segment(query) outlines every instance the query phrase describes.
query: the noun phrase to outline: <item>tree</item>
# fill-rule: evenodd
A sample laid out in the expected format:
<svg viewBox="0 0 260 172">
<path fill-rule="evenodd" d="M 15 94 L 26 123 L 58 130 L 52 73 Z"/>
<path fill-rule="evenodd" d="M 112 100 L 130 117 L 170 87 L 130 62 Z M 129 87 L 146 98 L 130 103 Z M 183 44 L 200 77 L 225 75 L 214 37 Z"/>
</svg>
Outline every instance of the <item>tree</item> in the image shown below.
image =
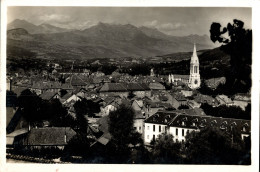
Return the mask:
<svg viewBox="0 0 260 172">
<path fill-rule="evenodd" d="M 54 99 L 49 102 L 48 101 L 49 107 L 48 112 L 46 113 L 50 114 L 50 121 L 52 126 L 61 127 L 66 127 L 71 126 L 72 121 L 68 121 L 71 120 L 68 116 L 68 113 L 66 108 L 62 105 L 58 99 Z"/>
<path fill-rule="evenodd" d="M 85 135 L 87 134 L 87 130 L 88 124 L 87 119 L 85 117 L 89 111 L 89 109 L 87 105 L 87 101 L 84 97 L 84 99 L 77 101 L 74 105 L 74 107 L 76 115 L 76 119 L 77 127 L 78 131 L 85 134 Z"/>
<path fill-rule="evenodd" d="M 133 144 L 133 139 L 132 141 L 134 131 L 133 125 L 134 121 L 133 120 L 134 116 L 134 112 L 131 107 L 126 107 L 125 105 L 121 105 L 116 111 L 110 112 L 109 117 L 109 132 L 111 133 L 112 137 L 112 142 L 115 146 L 113 151 L 115 152 L 115 159 L 119 162 L 125 163 L 129 158 L 130 154 L 130 150 L 129 145 L 132 142 Z"/>
<path fill-rule="evenodd" d="M 196 164 L 239 164 L 243 163 L 241 161 L 246 153 L 245 152 L 244 144 L 241 139 L 241 138 L 235 129 L 231 132 L 223 131 L 217 128 L 210 127 L 203 129 L 198 133 L 192 132 L 186 136 L 186 150 L 185 152 L 189 163 Z"/>
<path fill-rule="evenodd" d="M 25 119 L 29 122 L 33 122 L 33 123 L 40 120 L 39 113 L 40 115 L 40 107 L 42 102 L 41 98 L 34 93 L 32 93 L 29 89 L 25 89 L 27 90 L 22 91 L 20 96 L 18 98 L 18 105 L 21 109 L 22 114 Z"/>
<path fill-rule="evenodd" d="M 180 163 L 182 158 L 181 157 L 181 143 L 173 141 L 173 136 L 170 134 L 162 133 L 164 134 L 160 134 L 156 140 L 154 142 L 154 147 L 152 151 L 154 161 L 156 161 L 153 163 L 161 163 L 165 164 Z"/>
<path fill-rule="evenodd" d="M 86 156 L 89 152 L 89 148 L 90 144 L 89 141 L 85 135 L 81 133 L 77 133 L 76 135 L 72 137 L 66 146 L 64 152 L 66 152 L 66 154 L 71 155 L 80 155 L 86 157 Z"/>
<path fill-rule="evenodd" d="M 210 30 L 210 35 L 211 39 L 215 44 L 216 40 L 224 45 L 220 48 L 223 50 L 228 54 L 229 54 L 231 58 L 230 62 L 231 68 L 229 75 L 227 76 L 226 89 L 232 90 L 232 88 L 236 92 L 249 92 L 251 87 L 251 72 L 252 56 L 251 58 L 252 52 L 252 30 L 246 29 L 244 27 L 244 22 L 240 21 L 241 20 L 234 19 L 232 24 L 228 23 L 226 28 L 225 26 L 221 31 L 221 25 L 218 23 L 212 23 Z M 228 39 L 221 35 L 223 35 L 228 32 Z"/>
<path fill-rule="evenodd" d="M 16 107 L 17 103 L 17 95 L 12 91 L 8 91 L 7 89 L 6 94 L 6 107 Z"/>
</svg>

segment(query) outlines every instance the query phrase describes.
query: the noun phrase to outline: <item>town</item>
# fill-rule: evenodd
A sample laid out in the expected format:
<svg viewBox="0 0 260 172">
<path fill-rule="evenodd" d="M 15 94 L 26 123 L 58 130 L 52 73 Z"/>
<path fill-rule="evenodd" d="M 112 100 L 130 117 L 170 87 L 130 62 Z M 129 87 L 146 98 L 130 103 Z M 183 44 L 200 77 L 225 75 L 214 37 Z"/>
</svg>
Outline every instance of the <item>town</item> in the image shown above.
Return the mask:
<svg viewBox="0 0 260 172">
<path fill-rule="evenodd" d="M 172 74 L 164 75 L 157 75 L 152 67 L 149 75 L 138 75 L 132 76 L 128 74 L 115 71 L 107 75 L 100 71 L 92 72 L 88 69 L 76 70 L 73 61 L 70 69 L 64 70 L 61 65 L 57 63 L 47 64 L 51 71 L 43 70 L 40 74 L 31 72 L 29 75 L 23 72 L 15 73 L 7 77 L 7 87 L 9 99 L 7 97 L 7 152 L 22 148 L 30 150 L 41 149 L 50 149 L 50 151 L 56 150 L 57 155 L 54 159 L 61 155 L 56 149 L 63 150 L 77 134 L 78 129 L 85 129 L 86 136 L 89 140 L 89 149 L 99 152 L 109 147 L 112 137 L 109 125 L 109 116 L 112 112 L 116 112 L 122 108 L 130 108 L 129 112 L 133 112 L 133 131 L 129 130 L 139 136 L 143 141 L 136 140 L 128 144 L 132 149 L 137 149 L 142 143 L 148 150 L 152 148 L 155 141 L 164 134 L 172 134 L 174 143 L 179 143 L 183 146 L 186 142 L 188 133 L 198 132 L 206 128 L 216 128 L 220 130 L 229 131 L 235 130 L 243 142 L 249 139 L 251 131 L 250 126 L 251 113 L 250 108 L 251 104 L 250 95 L 245 93 L 236 94 L 231 97 L 223 94 L 219 95 L 211 95 L 203 94 L 199 91 L 202 85 L 202 79 L 200 75 L 199 59 L 197 55 L 196 46 L 194 43 L 193 51 L 190 62 L 190 71 L 189 75 Z M 224 77 L 212 78 L 204 81 L 206 86 L 213 90 L 226 82 Z M 125 127 L 127 120 L 125 119 L 118 127 Z M 22 113 L 33 113 L 25 117 Z M 75 122 L 78 120 L 84 120 L 79 123 Z M 214 113 L 211 111 L 219 111 L 219 113 Z M 84 121 L 86 126 L 81 126 Z M 41 116 L 35 113 L 43 113 Z M 52 162 L 60 162 L 60 159 Z M 77 162 L 77 159 L 71 160 Z M 34 108 L 42 108 L 38 110 Z"/>
<path fill-rule="evenodd" d="M 252 76 L 252 8 L 166 7 L 63 7 L 9 6 L 8 13 L 6 36 L 6 162 L 11 163 L 64 164 L 136 164 L 241 165 L 248 166 L 252 165 L 251 146 L 252 120 L 257 114 L 251 114 Z"/>
</svg>

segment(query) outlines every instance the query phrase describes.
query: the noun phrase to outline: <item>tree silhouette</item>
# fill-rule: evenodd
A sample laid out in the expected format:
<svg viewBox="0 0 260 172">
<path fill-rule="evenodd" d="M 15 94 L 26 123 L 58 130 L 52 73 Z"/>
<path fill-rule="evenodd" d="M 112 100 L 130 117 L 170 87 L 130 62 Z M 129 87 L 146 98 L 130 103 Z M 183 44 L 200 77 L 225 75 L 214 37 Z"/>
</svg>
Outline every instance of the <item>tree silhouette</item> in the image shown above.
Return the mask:
<svg viewBox="0 0 260 172">
<path fill-rule="evenodd" d="M 121 105 L 117 110 L 110 113 L 109 116 L 109 132 L 110 132 L 112 136 L 112 140 L 111 140 L 114 146 L 114 150 L 115 154 L 114 155 L 118 162 L 125 163 L 130 157 L 130 150 L 129 145 L 130 143 L 137 144 L 136 141 L 138 142 L 138 138 L 139 138 L 136 134 L 132 134 L 134 133 L 133 122 L 134 124 L 133 118 L 134 120 L 134 111 L 129 107 L 124 106 L 126 105 Z M 132 140 L 132 139 L 136 139 L 137 140 Z"/>
<path fill-rule="evenodd" d="M 22 114 L 25 119 L 29 122 L 35 122 L 40 120 L 40 113 L 42 101 L 41 98 L 34 93 L 32 93 L 29 89 L 25 89 L 27 90 L 22 91 L 19 97 L 18 98 L 18 105 L 21 109 Z"/>
<path fill-rule="evenodd" d="M 181 143 L 173 141 L 173 137 L 171 134 L 167 134 L 163 133 L 164 134 L 160 134 L 156 140 L 154 142 L 154 147 L 152 151 L 154 161 L 156 162 L 154 163 L 165 163 L 169 164 L 176 163 L 180 163 L 181 161 L 181 155 L 180 157 L 181 149 Z"/>
<path fill-rule="evenodd" d="M 190 163 L 195 164 L 245 164 L 250 158 L 244 159 L 244 157 L 247 153 L 245 147 L 244 142 L 241 141 L 241 137 L 236 133 L 230 133 L 221 130 L 217 128 L 210 127 L 202 130 L 198 133 L 192 132 L 186 136 L 186 155 Z"/>
<path fill-rule="evenodd" d="M 84 97 L 84 99 L 77 101 L 74 105 L 74 107 L 76 115 L 76 123 L 78 131 L 78 132 L 86 135 L 87 133 L 87 129 L 88 125 L 87 118 L 86 120 L 85 115 L 87 115 L 89 111 L 89 109 L 87 105 L 87 101 Z"/>
<path fill-rule="evenodd" d="M 234 19 L 233 24 L 229 23 L 221 31 L 221 24 L 213 22 L 210 29 L 210 35 L 211 39 L 214 43 L 217 41 L 222 44 L 221 49 L 231 56 L 230 65 L 231 63 L 230 75 L 226 76 L 227 77 L 226 88 L 232 90 L 235 92 L 249 92 L 251 87 L 251 72 L 252 56 L 251 58 L 252 52 L 252 30 L 246 29 L 244 27 L 244 22 L 240 21 L 241 20 Z M 222 36 L 228 32 L 228 38 Z"/>
</svg>

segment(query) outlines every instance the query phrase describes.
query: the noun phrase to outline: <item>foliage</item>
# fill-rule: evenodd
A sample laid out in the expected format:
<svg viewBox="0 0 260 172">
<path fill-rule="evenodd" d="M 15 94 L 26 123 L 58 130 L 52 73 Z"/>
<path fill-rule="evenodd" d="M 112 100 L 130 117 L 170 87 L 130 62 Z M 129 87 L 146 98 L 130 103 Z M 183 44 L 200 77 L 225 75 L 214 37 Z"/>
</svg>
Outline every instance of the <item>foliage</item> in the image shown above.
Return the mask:
<svg viewBox="0 0 260 172">
<path fill-rule="evenodd" d="M 126 106 L 122 104 L 117 110 L 110 113 L 109 116 L 109 132 L 110 132 L 112 136 L 112 140 L 111 141 L 114 146 L 113 148 L 112 148 L 115 153 L 113 157 L 119 161 L 117 162 L 125 163 L 130 157 L 130 150 L 129 146 L 130 144 L 135 145 L 144 143 L 143 142 L 142 138 L 141 140 L 141 135 L 135 132 L 133 127 L 134 119 L 134 112 L 131 108 Z"/>
<path fill-rule="evenodd" d="M 43 100 L 38 96 L 34 93 L 33 94 L 30 90 L 26 89 L 21 94 L 18 98 L 18 105 L 21 109 L 22 114 L 25 119 L 29 122 L 30 122 L 34 125 L 38 125 L 40 123 L 44 120 L 45 120 L 49 121 L 51 126 L 62 127 L 71 126 L 72 122 L 70 117 L 68 116 L 66 108 L 62 106 L 62 105 L 58 99 L 54 99 L 50 101 L 44 100 Z"/>
<path fill-rule="evenodd" d="M 85 99 L 83 99 L 78 101 L 74 104 L 74 107 L 76 115 L 76 123 L 78 131 L 81 133 L 87 134 L 87 130 L 88 124 L 86 117 L 85 119 L 85 114 L 86 116 L 89 110 L 88 106 L 87 105 L 87 100 Z"/>
<path fill-rule="evenodd" d="M 6 107 L 16 107 L 17 103 L 17 95 L 12 91 L 7 90 L 6 93 Z"/>
<path fill-rule="evenodd" d="M 64 154 L 65 153 L 68 155 L 78 155 L 85 156 L 89 153 L 89 149 L 90 145 L 89 140 L 88 140 L 86 135 L 81 133 L 78 133 L 69 141 L 64 150 Z"/>
<path fill-rule="evenodd" d="M 227 81 L 226 85 L 228 85 L 227 89 L 232 90 L 232 88 L 236 92 L 249 92 L 251 87 L 251 72 L 252 56 L 251 58 L 252 52 L 252 30 L 247 30 L 244 28 L 244 24 L 241 20 L 234 19 L 233 24 L 229 23 L 221 31 L 221 25 L 218 23 L 212 23 L 210 30 L 211 40 L 214 42 L 218 41 L 218 42 L 223 44 L 222 49 L 225 52 L 230 55 L 231 59 L 230 61 L 231 67 L 229 75 L 227 77 Z M 223 35 L 226 33 L 228 33 L 229 38 L 225 38 Z"/>
<path fill-rule="evenodd" d="M 211 127 L 202 130 L 198 133 L 192 132 L 186 136 L 186 148 L 185 153 L 187 157 L 189 163 L 196 164 L 243 164 L 247 161 L 240 162 L 247 153 L 245 150 L 244 142 L 241 141 L 241 137 L 236 133 L 229 133 L 216 128 Z"/>
<path fill-rule="evenodd" d="M 160 134 L 156 140 L 155 139 L 154 146 L 152 152 L 153 160 L 154 158 L 154 163 L 161 163 L 165 164 L 180 163 L 182 158 L 181 157 L 181 143 L 173 141 L 173 137 L 172 135 L 163 133 L 164 134 Z"/>
<path fill-rule="evenodd" d="M 221 105 L 217 107 L 213 107 L 210 105 L 206 103 L 203 103 L 201 106 L 201 107 L 206 114 L 211 116 L 218 117 L 228 118 L 243 119 L 249 120 L 251 119 L 251 115 L 250 108 L 248 107 L 252 106 L 249 104 L 246 111 L 243 111 L 240 107 L 234 106 L 229 106 L 229 107 L 225 105 Z"/>
<path fill-rule="evenodd" d="M 34 93 L 32 93 L 29 89 L 25 89 L 27 90 L 22 91 L 20 96 L 18 98 L 18 105 L 21 109 L 22 114 L 27 121 L 32 122 L 38 121 L 41 120 L 40 116 L 39 116 L 41 108 L 40 107 L 42 102 L 41 98 Z"/>
</svg>

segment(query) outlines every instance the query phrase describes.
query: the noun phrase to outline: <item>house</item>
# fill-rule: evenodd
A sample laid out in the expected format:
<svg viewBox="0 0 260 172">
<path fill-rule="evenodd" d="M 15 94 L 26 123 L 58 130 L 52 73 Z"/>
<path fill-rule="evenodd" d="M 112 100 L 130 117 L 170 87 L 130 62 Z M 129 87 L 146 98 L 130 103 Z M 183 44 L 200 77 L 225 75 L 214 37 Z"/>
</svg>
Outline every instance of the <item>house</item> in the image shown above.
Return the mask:
<svg viewBox="0 0 260 172">
<path fill-rule="evenodd" d="M 236 94 L 233 100 L 233 105 L 240 107 L 242 110 L 246 110 L 245 109 L 251 101 L 251 97 L 248 95 L 237 94 L 237 96 Z"/>
<path fill-rule="evenodd" d="M 99 91 L 101 97 L 106 97 L 110 96 L 117 95 L 121 97 L 127 97 L 129 93 L 129 91 L 120 83 L 105 83 Z"/>
<path fill-rule="evenodd" d="M 77 102 L 77 101 L 82 99 L 76 95 L 71 93 L 68 93 L 62 97 L 60 101 L 61 101 L 62 105 L 63 103 L 64 105 L 69 103 L 73 101 L 73 102 Z"/>
<path fill-rule="evenodd" d="M 220 104 L 221 105 L 232 106 L 233 104 L 233 102 L 228 96 L 224 95 L 217 95 L 216 98 Z"/>
<path fill-rule="evenodd" d="M 149 88 L 152 90 L 165 90 L 165 85 L 164 87 L 161 83 L 157 82 L 152 82 L 149 84 Z"/>
<path fill-rule="evenodd" d="M 193 100 L 188 100 L 188 101 L 187 105 L 191 108 L 194 109 L 195 108 L 199 108 L 201 105 L 201 103 L 199 103 Z"/>
<path fill-rule="evenodd" d="M 197 132 L 206 127 L 216 127 L 222 130 L 228 131 L 235 130 L 240 133 L 242 139 L 249 136 L 251 132 L 250 127 L 250 121 L 246 120 L 226 118 L 215 117 L 203 115 L 194 115 L 188 114 L 184 112 L 179 111 L 165 112 L 160 111 L 145 120 L 144 140 L 145 144 L 149 144 L 153 140 L 157 138 L 159 134 L 166 133 L 172 134 L 174 137 L 174 141 L 179 142 L 184 142 L 187 134 L 193 131 Z"/>
<path fill-rule="evenodd" d="M 74 75 L 76 74 L 72 75 L 70 78 L 70 81 L 69 82 L 72 87 L 76 87 L 85 88 L 88 83 L 87 81 L 82 78 L 85 76 Z"/>
<path fill-rule="evenodd" d="M 88 91 L 84 88 L 76 88 L 73 92 L 75 93 L 73 94 L 77 94 L 75 95 L 81 98 L 83 98 L 87 97 L 87 93 Z"/>
<path fill-rule="evenodd" d="M 53 99 L 60 99 L 60 95 L 58 93 L 54 92 L 47 91 L 40 95 L 40 97 L 44 100 L 48 100 L 49 101 Z"/>
<path fill-rule="evenodd" d="M 143 134 L 144 126 L 145 114 L 143 112 L 139 111 L 135 111 L 134 118 L 134 122 L 133 126 L 135 130 L 136 131 L 140 133 L 141 134 Z"/>
<path fill-rule="evenodd" d="M 9 147 L 15 147 L 23 144 L 23 141 L 26 136 L 28 132 L 28 129 L 26 128 L 21 128 L 23 129 L 16 130 L 11 133 L 7 134 L 6 137 L 6 146 Z"/>
<path fill-rule="evenodd" d="M 205 83 L 208 87 L 212 89 L 216 89 L 220 84 L 225 84 L 226 82 L 226 78 L 224 77 L 221 77 L 217 78 L 212 78 L 205 81 Z"/>
<path fill-rule="evenodd" d="M 181 93 L 186 97 L 191 97 L 193 95 L 193 91 L 189 90 L 181 90 Z"/>
<path fill-rule="evenodd" d="M 202 103 L 200 104 L 205 103 L 206 103 L 214 107 L 218 106 L 219 104 L 218 100 L 217 99 L 212 97 L 212 96 L 200 94 L 196 94 L 198 95 L 194 96 L 194 101 L 198 102 L 196 103 Z"/>
<path fill-rule="evenodd" d="M 20 108 L 6 107 L 6 133 L 8 134 L 14 132 L 16 130 L 27 128 L 28 128 L 28 123 L 22 116 L 21 110 Z"/>
<path fill-rule="evenodd" d="M 27 147 L 28 148 L 32 148 L 51 147 L 56 147 L 60 149 L 64 149 L 64 148 L 73 137 L 74 136 L 76 135 L 76 132 L 72 129 L 69 127 L 45 127 L 43 128 L 33 128 L 29 131 L 27 135 L 24 139 L 23 142 L 23 146 Z"/>
<path fill-rule="evenodd" d="M 175 98 L 179 104 L 180 105 L 187 105 L 188 101 L 187 97 L 186 99 L 185 96 L 181 93 L 176 93 L 172 95 L 174 99 Z"/>
</svg>

